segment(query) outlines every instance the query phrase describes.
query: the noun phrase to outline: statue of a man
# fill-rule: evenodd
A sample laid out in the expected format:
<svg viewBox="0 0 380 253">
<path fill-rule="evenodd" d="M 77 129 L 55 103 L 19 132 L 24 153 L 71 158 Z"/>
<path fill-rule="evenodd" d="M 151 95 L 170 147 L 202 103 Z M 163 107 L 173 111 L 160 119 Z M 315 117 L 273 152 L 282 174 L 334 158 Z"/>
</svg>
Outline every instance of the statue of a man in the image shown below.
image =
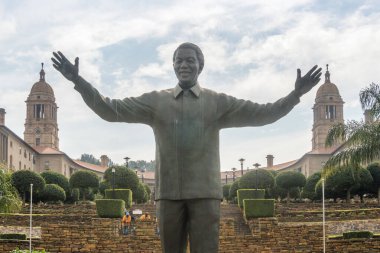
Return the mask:
<svg viewBox="0 0 380 253">
<path fill-rule="evenodd" d="M 158 214 L 162 250 L 166 253 L 186 252 L 187 239 L 189 235 L 191 252 L 213 253 L 218 252 L 220 209 L 220 202 L 222 195 L 220 172 L 219 143 L 219 131 L 224 128 L 254 126 L 259 126 L 272 123 L 289 113 L 295 105 L 299 103 L 301 96 L 306 93 L 320 81 L 321 69 L 314 66 L 303 78 L 298 68 L 294 91 L 274 103 L 259 104 L 237 98 L 203 88 L 198 84 L 198 77 L 204 67 L 204 59 L 203 54 L 199 47 L 191 43 L 183 43 L 175 51 L 173 57 L 173 67 L 179 82 L 174 88 L 146 93 L 138 97 L 127 97 L 123 99 L 112 99 L 103 96 L 89 83 L 78 74 L 79 58 L 75 58 L 75 65 L 71 64 L 61 52 L 54 53 L 53 66 L 69 80 L 75 84 L 74 88 L 81 94 L 86 104 L 104 120 L 112 122 L 143 123 L 153 128 L 156 144 L 156 167 L 155 171 L 156 189 L 155 199 L 158 203 Z"/>
</svg>

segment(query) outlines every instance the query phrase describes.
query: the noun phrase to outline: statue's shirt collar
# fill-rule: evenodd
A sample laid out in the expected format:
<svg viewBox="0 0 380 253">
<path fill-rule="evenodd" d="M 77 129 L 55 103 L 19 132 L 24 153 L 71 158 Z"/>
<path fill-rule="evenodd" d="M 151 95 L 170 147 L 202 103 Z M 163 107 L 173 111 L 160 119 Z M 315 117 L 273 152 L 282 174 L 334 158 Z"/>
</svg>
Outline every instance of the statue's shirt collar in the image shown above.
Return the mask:
<svg viewBox="0 0 380 253">
<path fill-rule="evenodd" d="M 201 89 L 198 82 L 194 85 L 194 86 L 190 88 L 190 91 L 198 98 L 200 94 L 201 90 Z M 179 84 L 177 84 L 175 88 L 173 90 L 173 95 L 176 99 L 182 92 L 183 94 L 184 88 L 183 90 Z"/>
</svg>

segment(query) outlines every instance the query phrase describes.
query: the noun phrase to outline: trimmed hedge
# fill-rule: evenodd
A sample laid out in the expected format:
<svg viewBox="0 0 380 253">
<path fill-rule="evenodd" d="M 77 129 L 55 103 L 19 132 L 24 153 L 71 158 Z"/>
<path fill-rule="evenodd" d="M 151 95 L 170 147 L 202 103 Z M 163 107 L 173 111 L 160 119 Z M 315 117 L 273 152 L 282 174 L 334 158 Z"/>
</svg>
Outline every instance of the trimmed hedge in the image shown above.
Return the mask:
<svg viewBox="0 0 380 253">
<path fill-rule="evenodd" d="M 125 204 L 124 200 L 118 199 L 97 199 L 99 200 L 95 200 L 97 212 L 98 216 L 102 218 L 119 218 L 123 217 Z"/>
<path fill-rule="evenodd" d="M 275 212 L 274 211 L 274 199 L 244 199 L 243 202 L 245 219 L 264 217 L 274 217 Z"/>
<path fill-rule="evenodd" d="M 343 233 L 343 237 L 344 239 L 359 238 L 371 238 L 373 237 L 373 233 L 369 231 L 348 231 L 350 232 L 345 232 Z"/>
<path fill-rule="evenodd" d="M 114 191 L 111 189 L 106 189 L 105 192 L 105 199 L 120 199 L 124 200 L 125 204 L 125 207 L 128 209 L 132 207 L 132 191 L 129 189 L 115 189 Z"/>
<path fill-rule="evenodd" d="M 5 234 L 0 234 L 0 239 L 5 239 L 22 240 L 26 240 L 27 238 L 26 234 L 20 233 L 7 233 Z"/>
<path fill-rule="evenodd" d="M 65 201 L 66 197 L 66 194 L 64 189 L 57 184 L 46 184 L 45 188 L 44 189 L 41 193 L 41 198 L 42 200 L 47 202 L 50 201 Z"/>
<path fill-rule="evenodd" d="M 263 189 L 240 189 L 237 191 L 238 205 L 241 208 L 243 208 L 243 200 L 246 199 L 264 199 L 265 197 L 265 190 Z"/>
</svg>

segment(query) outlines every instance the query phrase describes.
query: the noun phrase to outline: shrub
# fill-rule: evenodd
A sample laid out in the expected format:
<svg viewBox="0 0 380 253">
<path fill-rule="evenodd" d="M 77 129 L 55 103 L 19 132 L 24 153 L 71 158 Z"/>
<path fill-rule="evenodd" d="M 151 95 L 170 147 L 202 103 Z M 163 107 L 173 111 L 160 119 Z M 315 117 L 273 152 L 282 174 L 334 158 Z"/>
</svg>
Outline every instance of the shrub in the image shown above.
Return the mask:
<svg viewBox="0 0 380 253">
<path fill-rule="evenodd" d="M 46 185 L 43 191 L 42 191 L 40 195 L 42 200 L 46 202 L 51 201 L 65 201 L 66 197 L 66 194 L 63 188 L 56 184 L 46 184 Z"/>
<path fill-rule="evenodd" d="M 237 192 L 238 206 L 241 208 L 243 208 L 243 200 L 246 199 L 264 199 L 265 197 L 265 190 L 263 189 L 239 189 Z"/>
<path fill-rule="evenodd" d="M 5 239 L 22 240 L 26 240 L 27 238 L 26 234 L 20 233 L 7 233 L 5 234 L 0 234 L 0 239 Z"/>
<path fill-rule="evenodd" d="M 94 172 L 82 170 L 79 170 L 74 173 L 70 178 L 69 182 L 71 187 L 74 188 L 78 188 L 80 191 L 84 202 L 86 199 L 86 195 L 91 194 L 93 195 L 93 190 L 97 191 L 99 187 L 99 179 L 97 175 Z"/>
<path fill-rule="evenodd" d="M 13 250 L 9 253 L 28 253 L 31 251 L 27 250 L 21 250 L 17 248 Z M 32 250 L 32 253 L 48 253 L 44 250 Z"/>
<path fill-rule="evenodd" d="M 111 189 L 106 189 L 105 192 L 105 199 L 120 199 L 124 200 L 125 204 L 125 207 L 128 209 L 132 207 L 132 191 L 129 189 L 115 189 L 115 191 L 114 191 Z"/>
<path fill-rule="evenodd" d="M 133 191 L 134 201 L 137 203 L 143 203 L 147 202 L 147 193 L 144 186 L 140 183 L 136 190 L 135 191 L 134 193 Z"/>
<path fill-rule="evenodd" d="M 233 182 L 230 188 L 229 197 L 229 198 L 232 202 L 237 196 L 237 191 L 239 188 L 239 180 L 235 180 L 237 181 Z"/>
<path fill-rule="evenodd" d="M 24 203 L 26 198 L 27 193 L 30 193 L 30 184 L 33 184 L 33 192 L 36 193 L 40 192 L 44 189 L 45 185 L 45 181 L 42 176 L 32 171 L 26 170 L 20 170 L 15 172 L 11 175 L 12 183 L 18 191 L 23 197 Z"/>
<path fill-rule="evenodd" d="M 66 195 L 69 195 L 70 191 L 70 187 L 68 179 L 63 175 L 56 172 L 50 171 L 45 171 L 40 174 L 45 180 L 46 184 L 55 184 L 59 186 L 65 191 Z"/>
<path fill-rule="evenodd" d="M 264 169 L 256 169 L 258 170 L 253 170 L 248 172 L 242 176 L 239 180 L 239 189 L 265 189 L 273 187 L 275 181 L 273 175 L 268 171 Z"/>
<path fill-rule="evenodd" d="M 274 199 L 247 199 L 243 200 L 244 213 L 245 219 L 264 217 L 273 217 L 274 215 Z"/>
<path fill-rule="evenodd" d="M 313 174 L 306 179 L 306 183 L 303 189 L 301 194 L 302 198 L 307 198 L 311 200 L 315 200 L 317 199 L 317 195 L 315 191 L 315 187 L 318 182 L 321 178 L 321 173 L 319 172 Z"/>
<path fill-rule="evenodd" d="M 350 232 L 345 232 L 343 233 L 343 237 L 344 239 L 359 238 L 371 238 L 373 237 L 373 233 L 369 231 L 348 231 Z"/>
<path fill-rule="evenodd" d="M 135 171 L 124 166 L 112 166 L 106 170 L 104 176 L 104 180 L 109 183 L 110 186 L 114 185 L 113 184 L 113 179 L 115 179 L 114 186 L 115 188 L 122 189 L 131 189 L 134 195 L 135 194 L 136 194 L 135 190 L 136 191 L 140 183 Z M 114 176 L 111 169 L 115 169 L 115 174 Z"/>
<path fill-rule="evenodd" d="M 0 197 L 0 213 L 15 213 L 21 210 L 22 206 L 22 202 L 15 187 L 11 184 L 11 175 L 7 173 L 3 173 L 1 169 L 0 171 L 0 192 L 2 192 L 2 197 Z"/>
<path fill-rule="evenodd" d="M 123 217 L 125 204 L 124 200 L 118 199 L 100 199 L 95 201 L 98 216 L 102 218 L 119 218 Z"/>
<path fill-rule="evenodd" d="M 232 184 L 227 184 L 223 185 L 222 189 L 223 193 L 223 197 L 227 200 L 229 200 L 229 193 L 231 185 Z"/>
<path fill-rule="evenodd" d="M 304 186 L 306 182 L 306 178 L 305 177 L 302 173 L 293 171 L 285 171 L 287 172 L 282 172 L 277 175 L 275 179 L 276 183 L 276 185 L 287 190 L 287 202 L 289 202 L 290 196 L 290 189 L 296 187 L 302 187 Z"/>
</svg>

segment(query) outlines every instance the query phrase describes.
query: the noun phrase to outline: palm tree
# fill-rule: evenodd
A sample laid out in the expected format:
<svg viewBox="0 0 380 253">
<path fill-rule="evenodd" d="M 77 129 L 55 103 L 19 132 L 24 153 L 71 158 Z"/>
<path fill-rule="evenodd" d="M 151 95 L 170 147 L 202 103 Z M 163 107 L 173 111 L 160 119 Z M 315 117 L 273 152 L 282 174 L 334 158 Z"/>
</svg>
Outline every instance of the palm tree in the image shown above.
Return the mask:
<svg viewBox="0 0 380 253">
<path fill-rule="evenodd" d="M 335 166 L 354 164 L 367 164 L 376 159 L 380 159 L 380 123 L 378 119 L 380 118 L 380 85 L 373 83 L 360 91 L 360 100 L 363 110 L 367 111 L 373 117 L 374 121 L 365 122 L 352 120 L 344 124 L 341 123 L 333 126 L 329 131 L 326 140 L 326 146 L 332 146 L 338 140 L 343 140 L 345 148 L 332 156 L 325 164 L 325 169 L 333 168 Z"/>
</svg>

